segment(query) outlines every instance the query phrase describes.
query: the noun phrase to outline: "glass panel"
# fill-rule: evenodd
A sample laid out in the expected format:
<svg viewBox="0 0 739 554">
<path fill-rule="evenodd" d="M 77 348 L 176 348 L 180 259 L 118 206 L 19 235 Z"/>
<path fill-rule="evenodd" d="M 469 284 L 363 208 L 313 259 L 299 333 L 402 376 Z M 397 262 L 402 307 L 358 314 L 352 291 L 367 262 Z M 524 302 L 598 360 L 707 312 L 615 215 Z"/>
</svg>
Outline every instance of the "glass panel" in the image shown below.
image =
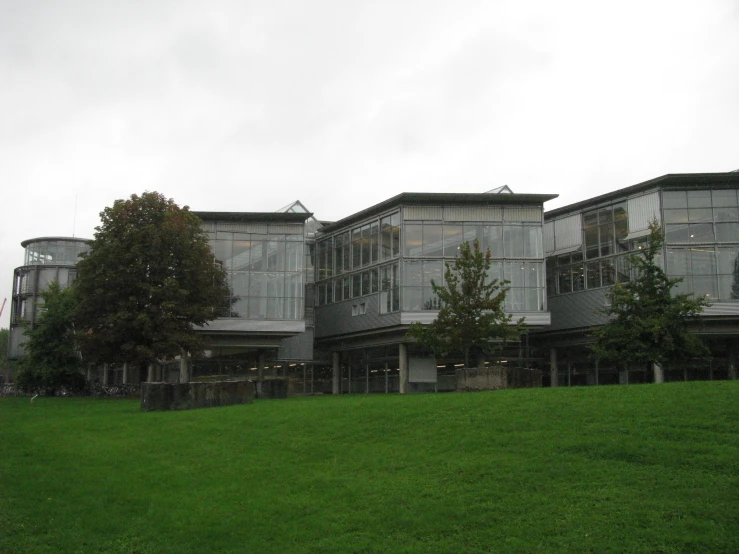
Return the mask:
<svg viewBox="0 0 739 554">
<path fill-rule="evenodd" d="M 733 207 L 719 207 L 714 209 L 714 214 L 716 222 L 733 221 L 739 221 L 739 208 Z"/>
<path fill-rule="evenodd" d="M 516 226 L 504 225 L 503 229 L 504 239 L 504 256 L 507 258 L 519 258 L 524 256 L 524 241 L 523 226 Z"/>
<path fill-rule="evenodd" d="M 615 231 L 616 251 L 619 252 L 626 252 L 629 250 L 628 241 L 625 239 L 628 235 L 628 219 L 620 219 L 615 221 L 614 226 Z"/>
<path fill-rule="evenodd" d="M 692 208 L 711 207 L 711 190 L 694 190 L 692 191 L 688 191 L 687 194 L 688 207 Z"/>
<path fill-rule="evenodd" d="M 262 273 L 252 273 L 250 276 L 249 297 L 267 296 L 266 274 Z"/>
<path fill-rule="evenodd" d="M 379 279 L 378 268 L 373 268 L 370 270 L 371 278 L 371 293 L 375 293 L 379 291 Z"/>
<path fill-rule="evenodd" d="M 343 279 L 343 300 L 347 300 L 351 299 L 352 285 L 352 276 L 344 276 Z"/>
<path fill-rule="evenodd" d="M 365 271 L 361 273 L 362 289 L 362 295 L 367 295 L 371 293 L 371 276 L 369 271 Z"/>
<path fill-rule="evenodd" d="M 739 300 L 739 272 L 732 274 L 718 275 L 719 299 L 723 301 Z"/>
<path fill-rule="evenodd" d="M 266 318 L 267 310 L 266 298 L 259 298 L 249 297 L 249 304 L 248 319 L 262 319 Z"/>
<path fill-rule="evenodd" d="M 432 288 L 423 287 L 423 310 L 436 310 L 440 309 L 440 303 L 438 298 L 434 292 Z"/>
<path fill-rule="evenodd" d="M 662 191 L 662 203 L 664 209 L 681 208 L 687 208 L 687 197 L 685 191 Z"/>
<path fill-rule="evenodd" d="M 525 311 L 536 311 L 543 310 L 543 289 L 525 289 L 524 293 L 525 295 L 525 303 L 524 305 Z"/>
<path fill-rule="evenodd" d="M 423 229 L 423 252 L 425 256 L 443 256 L 442 230 L 442 226 L 437 224 L 424 224 Z"/>
<path fill-rule="evenodd" d="M 608 223 L 600 226 L 600 252 L 601 256 L 607 256 L 613 253 L 613 246 L 614 240 L 613 227 L 612 223 Z"/>
<path fill-rule="evenodd" d="M 694 222 L 712 222 L 712 210 L 709 208 L 692 208 L 688 210 L 689 217 L 689 221 Z"/>
<path fill-rule="evenodd" d="M 665 226 L 666 243 L 686 243 L 690 241 L 690 234 L 688 224 L 673 224 Z"/>
<path fill-rule="evenodd" d="M 249 296 L 249 273 L 232 273 L 231 276 L 231 280 L 232 294 L 235 296 Z"/>
<path fill-rule="evenodd" d="M 505 310 L 508 312 L 516 312 L 525 311 L 525 306 L 524 293 L 525 289 L 521 288 L 510 288 L 506 296 L 505 305 Z"/>
<path fill-rule="evenodd" d="M 392 226 L 390 217 L 381 218 L 380 225 L 380 252 L 381 260 L 387 260 L 391 258 L 392 254 Z"/>
<path fill-rule="evenodd" d="M 379 223 L 376 221 L 371 223 L 370 240 L 371 259 L 371 263 L 375 263 L 379 261 Z"/>
<path fill-rule="evenodd" d="M 739 247 L 722 247 L 717 249 L 718 273 L 725 274 L 732 274 L 736 273 L 739 274 Z"/>
<path fill-rule="evenodd" d="M 718 290 L 717 279 L 715 275 L 692 275 L 692 285 L 695 298 L 704 297 L 706 300 L 713 301 L 717 300 L 718 296 Z"/>
<path fill-rule="evenodd" d="M 423 286 L 423 261 L 405 261 L 404 265 L 403 282 L 404 286 Z"/>
<path fill-rule="evenodd" d="M 557 293 L 555 274 L 554 268 L 550 266 L 549 260 L 547 260 L 546 269 L 546 282 L 547 294 L 550 296 L 556 295 Z"/>
<path fill-rule="evenodd" d="M 400 217 L 399 214 L 394 214 L 392 217 L 393 226 L 392 229 L 392 258 L 399 256 L 400 250 L 400 232 L 399 221 Z"/>
<path fill-rule="evenodd" d="M 464 231 L 464 237 L 463 242 L 469 242 L 470 246 L 473 247 L 474 241 L 477 240 L 481 248 L 483 244 L 484 240 L 482 228 L 482 225 L 478 224 L 473 224 L 465 223 L 463 227 Z"/>
<path fill-rule="evenodd" d="M 522 262 L 505 262 L 504 267 L 504 276 L 506 280 L 510 281 L 510 287 L 520 287 L 525 285 L 525 264 Z"/>
<path fill-rule="evenodd" d="M 355 298 L 361 296 L 361 273 L 357 273 L 352 276 L 352 297 Z"/>
<path fill-rule="evenodd" d="M 670 276 L 683 275 L 690 273 L 690 261 L 689 250 L 685 248 L 667 248 L 667 271 Z"/>
<path fill-rule="evenodd" d="M 285 242 L 268 241 L 267 245 L 268 251 L 268 259 L 267 270 L 272 271 L 285 271 Z M 329 269 L 327 266 L 327 276 L 330 276 L 328 271 Z"/>
<path fill-rule="evenodd" d="M 357 228 L 352 231 L 352 269 L 357 269 L 361 267 L 361 229 Z"/>
<path fill-rule="evenodd" d="M 266 317 L 272 319 L 280 319 L 284 318 L 284 298 L 267 298 L 267 312 Z"/>
<path fill-rule="evenodd" d="M 491 226 L 485 226 L 483 230 L 484 232 L 483 248 L 490 250 L 492 258 L 503 258 L 503 250 L 502 227 L 501 225 L 493 225 Z"/>
<path fill-rule="evenodd" d="M 303 249 L 303 242 L 291 242 L 286 244 L 286 271 L 302 271 Z"/>
<path fill-rule="evenodd" d="M 714 242 L 713 224 L 690 224 L 690 236 L 691 242 L 695 243 L 704 242 Z"/>
<path fill-rule="evenodd" d="M 612 223 L 613 217 L 612 209 L 609 205 L 609 207 L 600 208 L 598 211 L 598 221 L 601 226 L 607 223 Z"/>
<path fill-rule="evenodd" d="M 599 238 L 598 227 L 592 227 L 584 231 L 584 240 L 587 257 L 589 258 L 598 256 L 599 249 Z"/>
<path fill-rule="evenodd" d="M 581 261 L 580 263 L 574 264 L 571 271 L 572 277 L 572 287 L 573 291 L 581 291 L 585 289 L 585 280 L 584 265 Z"/>
<path fill-rule="evenodd" d="M 437 286 L 443 286 L 443 261 L 425 261 L 423 264 L 423 287 L 431 287 L 431 281 L 432 279 Z"/>
<path fill-rule="evenodd" d="M 664 210 L 664 223 L 688 223 L 688 209 L 671 209 L 669 210 Z"/>
<path fill-rule="evenodd" d="M 613 209 L 613 213 L 614 221 L 628 220 L 627 204 L 626 202 L 622 202 L 617 204 L 614 204 Z"/>
<path fill-rule="evenodd" d="M 715 223 L 716 233 L 716 242 L 739 242 L 739 223 Z"/>
<path fill-rule="evenodd" d="M 542 227 L 538 226 L 523 226 L 524 242 L 524 257 L 529 258 L 543 258 L 542 235 Z"/>
<path fill-rule="evenodd" d="M 285 295 L 289 297 L 302 297 L 303 295 L 302 276 L 302 272 L 295 272 L 293 273 L 287 273 L 285 276 Z"/>
<path fill-rule="evenodd" d="M 615 282 L 615 271 L 613 262 L 612 258 L 601 260 L 601 286 L 612 286 Z"/>
<path fill-rule="evenodd" d="M 252 271 L 261 271 L 265 269 L 263 262 L 263 250 L 264 244 L 262 241 L 252 240 L 251 243 L 251 249 L 249 261 L 249 269 Z"/>
<path fill-rule="evenodd" d="M 403 287 L 403 310 L 410 311 L 418 311 L 423 309 L 423 289 L 420 287 Z"/>
<path fill-rule="evenodd" d="M 448 224 L 443 226 L 444 244 L 444 255 L 447 257 L 457 257 L 459 245 L 462 243 L 463 235 L 463 225 L 458 225 Z"/>
<path fill-rule="evenodd" d="M 598 222 L 597 215 L 597 210 L 593 210 L 588 212 L 583 213 L 583 229 L 589 229 L 597 226 Z"/>
<path fill-rule="evenodd" d="M 716 273 L 716 267 L 715 254 L 712 248 L 694 248 L 690 250 L 692 271 L 690 272 L 694 275 L 712 275 Z"/>
<path fill-rule="evenodd" d="M 503 279 L 502 270 L 503 272 L 503 262 L 499 261 L 492 261 L 491 263 L 486 282 L 490 282 L 495 279 L 499 281 Z M 445 272 L 445 268 L 442 270 Z"/>
<path fill-rule="evenodd" d="M 712 203 L 714 208 L 719 207 L 737 207 L 737 191 L 733 189 L 727 190 L 712 190 Z"/>
<path fill-rule="evenodd" d="M 370 225 L 366 225 L 362 227 L 362 258 L 361 262 L 363 267 L 368 265 L 371 263 L 371 259 L 370 230 Z"/>
<path fill-rule="evenodd" d="M 423 249 L 423 225 L 419 224 L 405 224 L 403 231 L 404 246 L 403 255 L 407 257 L 416 256 L 421 256 Z"/>
<path fill-rule="evenodd" d="M 232 250 L 233 242 L 230 240 L 215 240 L 215 256 L 217 260 L 221 261 L 226 269 L 228 270 L 232 269 L 232 263 L 231 265 L 232 255 Z"/>
<path fill-rule="evenodd" d="M 543 264 L 531 262 L 527 262 L 525 265 L 525 287 L 543 288 L 544 284 L 543 279 Z"/>
<path fill-rule="evenodd" d="M 342 260 L 342 272 L 345 273 L 351 271 L 351 249 L 350 232 L 343 233 Z"/>
<path fill-rule="evenodd" d="M 600 277 L 599 262 L 590 262 L 585 264 L 586 278 L 586 283 L 588 289 L 596 288 L 601 286 L 600 281 Z"/>
</svg>

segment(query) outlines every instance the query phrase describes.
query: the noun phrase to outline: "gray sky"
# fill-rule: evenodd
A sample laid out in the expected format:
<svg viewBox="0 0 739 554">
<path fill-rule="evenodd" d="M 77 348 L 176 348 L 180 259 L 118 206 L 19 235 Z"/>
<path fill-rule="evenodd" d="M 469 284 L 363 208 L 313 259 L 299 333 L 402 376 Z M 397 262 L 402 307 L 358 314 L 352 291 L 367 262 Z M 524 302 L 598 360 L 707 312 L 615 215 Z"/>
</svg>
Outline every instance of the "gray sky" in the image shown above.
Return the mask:
<svg viewBox="0 0 739 554">
<path fill-rule="evenodd" d="M 12 270 L 23 263 L 22 239 L 44 236 L 92 236 L 101 210 L 117 199 L 154 189 L 196 210 L 273 211 L 298 198 L 322 219 L 338 219 L 404 191 L 481 192 L 507 183 L 515 192 L 558 193 L 561 197 L 545 205 L 549 209 L 669 173 L 727 171 L 739 168 L 739 0 L 505 1 L 319 1 L 156 1 L 0 0 L 0 182 L 3 208 L 0 223 L 0 299 L 11 296 Z M 8 326 L 7 305 L 0 326 Z"/>
</svg>

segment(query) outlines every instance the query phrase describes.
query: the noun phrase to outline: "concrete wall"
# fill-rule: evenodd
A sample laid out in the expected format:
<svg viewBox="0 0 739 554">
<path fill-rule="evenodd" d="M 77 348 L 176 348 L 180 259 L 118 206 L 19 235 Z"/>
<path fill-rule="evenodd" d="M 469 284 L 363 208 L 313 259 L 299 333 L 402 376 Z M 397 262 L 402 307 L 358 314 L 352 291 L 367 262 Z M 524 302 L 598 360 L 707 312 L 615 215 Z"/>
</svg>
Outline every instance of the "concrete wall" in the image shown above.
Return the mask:
<svg viewBox="0 0 739 554">
<path fill-rule="evenodd" d="M 538 370 L 497 367 L 487 367 L 485 368 L 466 368 L 458 369 L 456 373 L 457 387 L 457 392 L 465 392 L 511 388 L 542 387 L 542 373 Z"/>
<path fill-rule="evenodd" d="M 216 382 L 166 383 L 158 382 L 141 384 L 141 411 L 182 410 L 252 403 L 255 395 L 255 388 L 253 383 L 249 381 L 222 381 Z"/>
</svg>

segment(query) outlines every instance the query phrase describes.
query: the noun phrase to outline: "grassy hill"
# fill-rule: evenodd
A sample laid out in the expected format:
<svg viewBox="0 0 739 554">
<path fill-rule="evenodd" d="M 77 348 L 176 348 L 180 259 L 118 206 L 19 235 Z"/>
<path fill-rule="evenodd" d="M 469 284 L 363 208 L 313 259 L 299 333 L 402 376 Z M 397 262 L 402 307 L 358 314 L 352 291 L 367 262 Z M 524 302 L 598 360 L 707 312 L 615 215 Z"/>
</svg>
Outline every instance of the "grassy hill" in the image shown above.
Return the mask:
<svg viewBox="0 0 739 554">
<path fill-rule="evenodd" d="M 140 412 L 136 401 L 48 398 L 0 398 L 0 552 L 118 552 L 123 553 L 200 552 L 739 552 L 739 382 L 696 382 L 659 385 L 515 390 L 472 394 L 386 395 L 300 398 L 186 412 Z"/>
</svg>

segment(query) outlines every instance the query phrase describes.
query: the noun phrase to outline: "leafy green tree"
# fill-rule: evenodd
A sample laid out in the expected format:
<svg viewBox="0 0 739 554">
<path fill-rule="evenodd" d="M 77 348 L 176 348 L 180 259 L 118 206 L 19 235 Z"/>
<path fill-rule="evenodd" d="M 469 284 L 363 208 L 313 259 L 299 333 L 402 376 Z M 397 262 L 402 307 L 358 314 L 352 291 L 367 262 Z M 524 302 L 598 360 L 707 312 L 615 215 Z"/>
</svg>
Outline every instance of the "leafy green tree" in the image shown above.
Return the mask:
<svg viewBox="0 0 739 554">
<path fill-rule="evenodd" d="M 76 348 L 75 333 L 73 324 L 74 300 L 72 291 L 68 288 L 62 288 L 58 281 L 52 281 L 41 294 L 43 301 L 35 326 L 24 333 L 26 340 L 24 344 L 25 354 L 19 362 L 15 382 L 17 387 L 26 392 L 45 392 L 51 395 L 61 388 L 81 391 L 85 386 L 85 379 L 81 372 L 81 358 Z"/>
<path fill-rule="evenodd" d="M 614 285 L 607 293 L 609 305 L 597 311 L 609 317 L 608 322 L 594 331 L 595 344 L 591 346 L 594 359 L 615 363 L 624 369 L 634 364 L 647 366 L 654 363 L 661 366 L 677 363 L 694 358 L 708 357 L 709 351 L 696 334 L 689 331 L 688 326 L 692 323 L 699 324 L 698 316 L 708 304 L 704 298 L 693 298 L 692 294 L 673 294 L 673 290 L 682 279 L 670 279 L 654 259 L 663 252 L 664 237 L 659 224 L 655 220 L 651 225 L 646 248 L 629 258 L 634 274 L 632 280 Z"/>
<path fill-rule="evenodd" d="M 463 243 L 459 254 L 452 263 L 446 262 L 445 285 L 439 285 L 431 281 L 432 288 L 439 301 L 440 309 L 437 317 L 429 326 L 417 322 L 411 325 L 408 336 L 431 350 L 439 357 L 452 353 L 461 353 L 464 357 L 465 367 L 469 367 L 471 353 L 490 354 L 501 348 L 507 340 L 518 339 L 523 331 L 523 318 L 512 325 L 512 316 L 504 312 L 504 308 L 508 282 L 488 278 L 491 262 L 490 250 L 483 253 L 476 239 L 471 247 L 468 242 Z"/>
<path fill-rule="evenodd" d="M 78 275 L 73 287 L 77 300 L 76 319 L 80 333 L 80 346 L 87 362 L 127 362 L 140 366 L 171 358 L 185 351 L 197 353 L 203 349 L 202 339 L 193 327 L 203 325 L 217 317 L 217 309 L 229 295 L 225 269 L 215 261 L 199 218 L 186 207 L 181 208 L 158 192 L 145 192 L 141 196 L 133 195 L 127 200 L 118 200 L 101 212 L 101 225 L 97 227 L 89 252 L 78 262 Z"/>
</svg>

